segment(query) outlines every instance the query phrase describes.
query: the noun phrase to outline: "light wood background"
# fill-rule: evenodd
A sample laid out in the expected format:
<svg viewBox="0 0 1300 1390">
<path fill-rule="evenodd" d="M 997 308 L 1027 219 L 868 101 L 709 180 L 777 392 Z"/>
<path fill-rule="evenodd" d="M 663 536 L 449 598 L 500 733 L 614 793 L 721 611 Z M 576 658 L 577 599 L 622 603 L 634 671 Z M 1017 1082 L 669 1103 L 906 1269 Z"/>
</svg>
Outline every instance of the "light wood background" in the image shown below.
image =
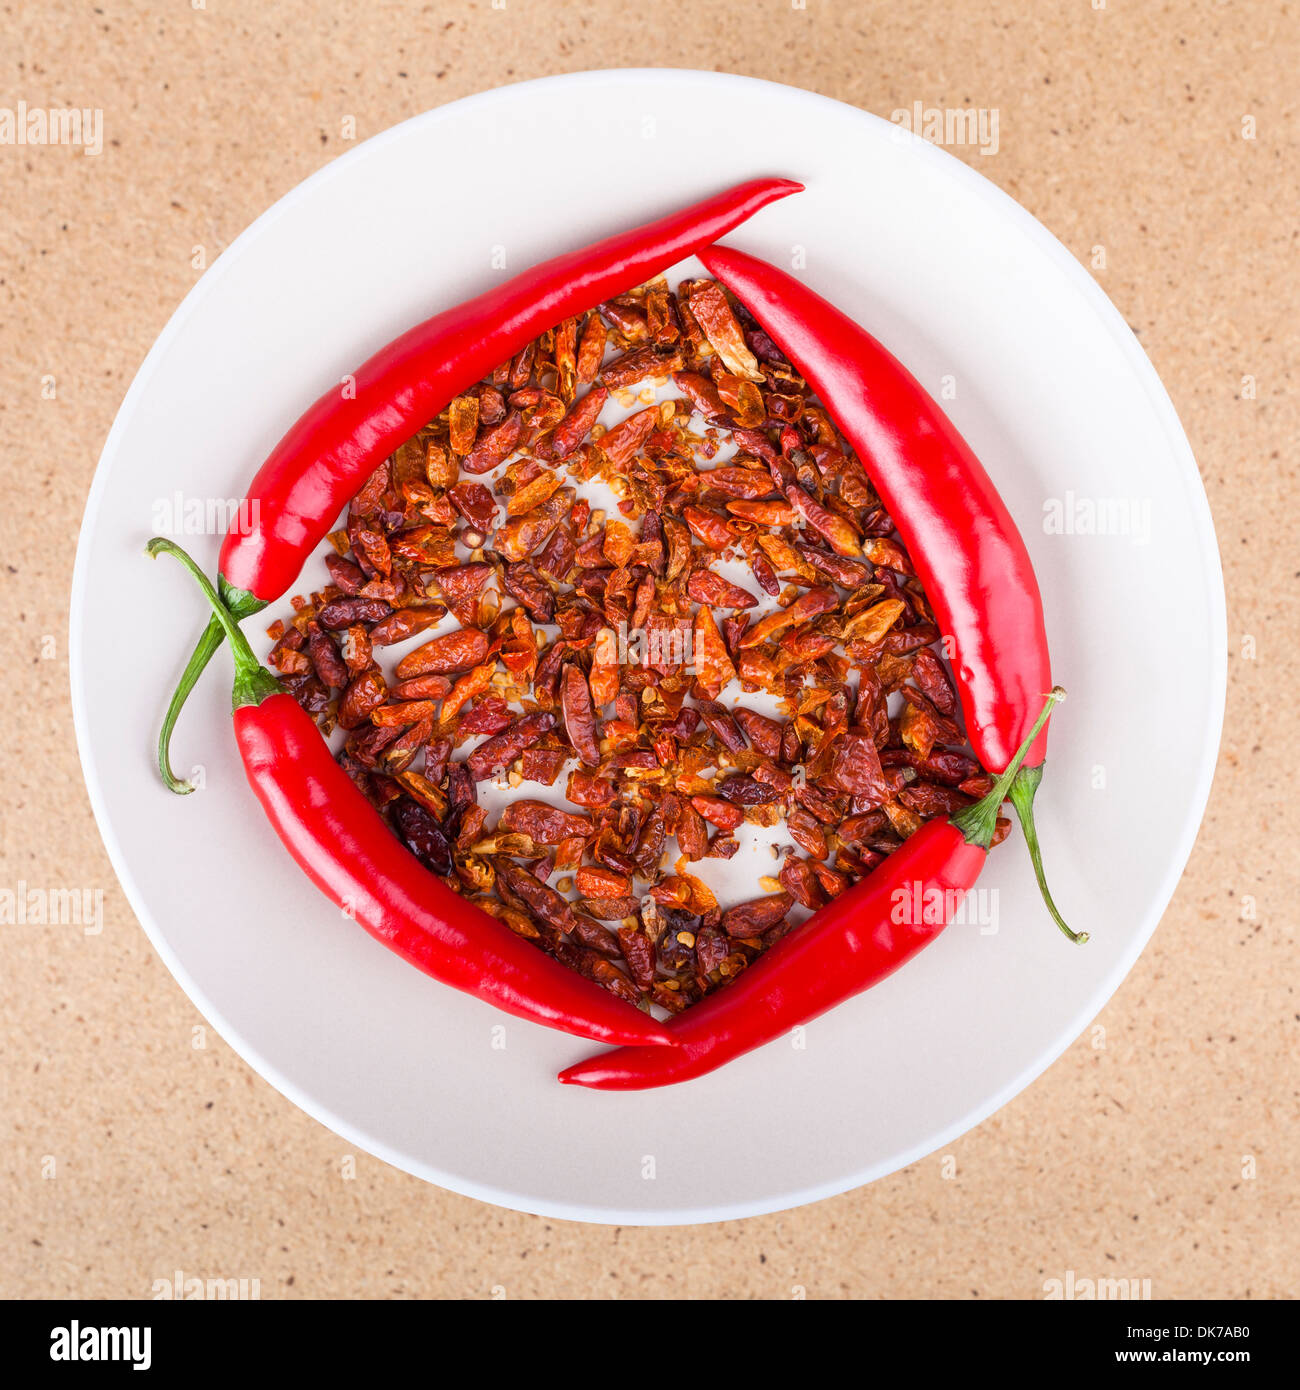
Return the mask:
<svg viewBox="0 0 1300 1390">
<path fill-rule="evenodd" d="M 104 152 L 0 145 L 0 564 L 8 680 L 1 881 L 103 886 L 106 929 L 92 940 L 70 930 L 0 925 L 0 1294 L 145 1297 L 171 1274 L 259 1279 L 262 1296 L 633 1297 L 1039 1296 L 1051 1277 L 1149 1277 L 1155 1296 L 1287 1296 L 1297 1287 L 1297 1214 L 1296 763 L 1298 230 L 1297 9 L 1271 0 L 1044 0 L 1040 3 L 656 0 L 652 3 L 276 3 L 17 0 L 0 8 L 0 105 L 102 107 Z M 190 1047 L 198 1015 L 154 954 L 115 883 L 83 790 L 69 712 L 65 617 L 76 535 L 95 461 L 132 374 L 195 278 L 193 246 L 219 251 L 272 202 L 345 149 L 341 120 L 354 115 L 360 139 L 424 109 L 500 84 L 560 71 L 638 65 L 715 68 L 798 84 L 883 115 L 914 103 L 999 109 L 999 154 L 955 150 L 1019 200 L 1088 264 L 1105 247 L 1101 283 L 1132 324 L 1171 392 L 1199 461 L 1217 524 L 1227 580 L 1230 652 L 1227 724 L 1213 798 L 1190 866 L 1156 937 L 1103 1015 L 1104 1049 L 1083 1038 L 1021 1097 L 954 1146 L 866 1189 L 783 1215 L 697 1229 L 612 1229 L 547 1222 L 444 1193 L 358 1154 L 354 1179 L 341 1176 L 348 1147 L 260 1081 L 211 1033 L 205 1051 Z"/>
</svg>

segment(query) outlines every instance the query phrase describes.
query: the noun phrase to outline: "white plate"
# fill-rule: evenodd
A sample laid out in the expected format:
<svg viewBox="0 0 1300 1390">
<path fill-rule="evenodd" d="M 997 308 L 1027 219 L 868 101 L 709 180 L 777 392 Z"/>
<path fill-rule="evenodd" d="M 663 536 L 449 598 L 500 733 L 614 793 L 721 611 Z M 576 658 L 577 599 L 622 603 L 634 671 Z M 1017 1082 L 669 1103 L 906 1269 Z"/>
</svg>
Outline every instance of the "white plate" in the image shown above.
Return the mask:
<svg viewBox="0 0 1300 1390">
<path fill-rule="evenodd" d="M 243 1058 L 291 1099 L 352 1143 L 437 1184 L 502 1205 L 563 1218 L 646 1224 L 712 1221 L 788 1208 L 869 1182 L 953 1140 L 1023 1089 L 1083 1030 L 1129 970 L 1173 893 L 1204 810 L 1218 743 L 1225 687 L 1225 600 L 1208 506 L 1188 444 L 1154 370 L 1102 290 L 1039 223 L 962 163 L 857 110 L 792 88 L 717 74 L 655 70 L 588 73 L 513 86 L 437 109 L 387 132 L 322 170 L 266 213 L 205 273 L 153 347 L 121 408 L 94 479 L 80 541 L 72 600 L 72 687 L 80 749 L 96 817 L 131 906 L 182 987 Z M 290 865 L 248 793 L 228 729 L 229 657 L 216 660 L 178 731 L 179 764 L 205 763 L 208 789 L 181 802 L 162 789 L 151 762 L 157 718 L 203 613 L 192 585 L 174 564 L 142 557 L 158 503 L 174 496 L 236 498 L 279 434 L 318 393 L 413 321 L 493 284 L 502 249 L 509 272 L 761 173 L 799 177 L 808 190 L 765 210 L 726 240 L 783 264 L 798 256 L 809 282 L 878 334 L 936 395 L 956 383 L 946 407 L 984 461 L 1023 530 L 1043 587 L 1056 676 L 1071 693 L 1056 719 L 1038 814 L 1052 882 L 1067 915 L 1094 938 L 1083 950 L 1065 944 L 1042 912 L 1019 834 L 993 856 L 982 886 L 997 890 L 998 931 L 956 927 L 888 982 L 809 1027 L 801 1049 L 784 1040 L 679 1089 L 617 1096 L 558 1086 L 555 1070 L 591 1050 L 579 1041 L 504 1017 L 419 975 L 347 922 Z M 1149 507 L 1149 537 L 1048 533 L 1044 501 L 1073 497 Z M 215 569 L 219 538 L 191 536 L 197 559 Z"/>
</svg>

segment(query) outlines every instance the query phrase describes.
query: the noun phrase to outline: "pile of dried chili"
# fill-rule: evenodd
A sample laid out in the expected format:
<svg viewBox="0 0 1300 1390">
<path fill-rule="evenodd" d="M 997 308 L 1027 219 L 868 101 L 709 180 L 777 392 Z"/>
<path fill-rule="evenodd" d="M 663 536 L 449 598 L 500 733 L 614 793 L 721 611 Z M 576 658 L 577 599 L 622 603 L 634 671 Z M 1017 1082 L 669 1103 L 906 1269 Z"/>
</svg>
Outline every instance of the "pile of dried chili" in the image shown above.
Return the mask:
<svg viewBox="0 0 1300 1390">
<path fill-rule="evenodd" d="M 733 980 L 804 917 L 841 895 L 930 821 L 972 807 L 994 784 L 965 746 L 954 686 L 938 653 L 935 615 L 876 487 L 805 380 L 748 312 L 716 280 L 656 281 L 557 324 L 471 387 L 377 467 L 353 500 L 328 560 L 328 582 L 272 627 L 271 666 L 325 735 L 342 730 L 341 766 L 419 860 L 525 940 L 627 1001 L 679 1013 Z M 779 831 L 790 843 L 745 902 L 719 903 L 694 864 L 735 856 L 744 824 Z M 523 789 L 494 822 L 479 796 L 489 781 Z M 385 669 L 381 650 L 426 632 L 428 638 Z M 632 412 L 607 429 L 599 421 L 610 400 Z M 607 511 L 591 507 L 593 483 L 613 494 Z M 1009 829 L 999 816 L 993 844 Z"/>
</svg>

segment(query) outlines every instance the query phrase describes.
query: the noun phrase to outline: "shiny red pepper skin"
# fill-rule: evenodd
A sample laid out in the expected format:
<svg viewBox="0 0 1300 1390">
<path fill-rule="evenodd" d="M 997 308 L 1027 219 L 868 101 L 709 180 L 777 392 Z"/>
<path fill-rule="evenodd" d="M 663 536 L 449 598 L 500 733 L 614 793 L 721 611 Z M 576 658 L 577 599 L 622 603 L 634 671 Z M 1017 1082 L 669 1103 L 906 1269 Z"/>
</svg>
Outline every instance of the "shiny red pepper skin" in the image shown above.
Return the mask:
<svg viewBox="0 0 1300 1390">
<path fill-rule="evenodd" d="M 292 697 L 281 692 L 234 710 L 235 733 L 249 783 L 285 847 L 315 885 L 383 944 L 427 974 L 518 1017 L 598 1041 L 633 1045 L 669 1042 L 664 1026 L 547 956 L 452 890 L 408 851 L 335 760 L 317 728 Z"/>
<path fill-rule="evenodd" d="M 974 884 L 988 857 L 985 848 L 967 842 L 951 821 L 929 821 L 860 884 L 819 909 L 810 920 L 780 940 L 735 979 L 673 1020 L 669 1028 L 676 1046 L 623 1048 L 587 1059 L 559 1073 L 561 1082 L 608 1090 L 646 1089 L 678 1083 L 703 1075 L 805 1023 L 884 979 L 937 937 L 967 890 Z M 946 895 L 942 900 L 928 896 L 935 890 Z"/>
<path fill-rule="evenodd" d="M 376 353 L 352 375 L 353 394 L 336 385 L 319 398 L 289 430 L 256 474 L 248 493 L 254 524 L 231 528 L 221 550 L 219 569 L 225 584 L 269 602 L 283 595 L 295 581 L 307 556 L 335 524 L 341 511 L 383 459 L 439 414 L 452 400 L 551 327 L 645 281 L 734 228 L 767 204 L 803 188 L 796 182 L 768 178 L 749 181 L 654 222 L 531 267 L 497 287 L 422 322 Z"/>
<path fill-rule="evenodd" d="M 983 765 L 991 772 L 1002 771 L 1014 755 L 1052 682 L 1040 593 L 1026 547 L 1008 511 L 974 452 L 928 393 L 885 347 L 831 304 L 779 268 L 732 248 L 712 247 L 698 254 L 710 273 L 735 293 L 813 388 L 859 456 L 908 549 L 943 634 L 952 638 L 951 658 L 968 735 Z M 1047 749 L 1044 729 L 1024 762 L 1029 769 L 1042 764 Z"/>
</svg>

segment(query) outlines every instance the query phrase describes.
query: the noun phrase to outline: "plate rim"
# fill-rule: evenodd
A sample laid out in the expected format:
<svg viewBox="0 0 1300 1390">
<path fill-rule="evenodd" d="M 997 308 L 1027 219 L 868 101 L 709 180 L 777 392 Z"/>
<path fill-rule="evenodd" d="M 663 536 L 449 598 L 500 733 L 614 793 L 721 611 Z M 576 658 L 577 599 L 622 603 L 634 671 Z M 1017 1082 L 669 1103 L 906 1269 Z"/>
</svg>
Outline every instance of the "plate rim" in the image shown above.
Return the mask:
<svg viewBox="0 0 1300 1390">
<path fill-rule="evenodd" d="M 239 233 L 184 296 L 148 350 L 118 408 L 93 472 L 79 533 L 69 599 L 69 687 L 78 754 L 95 822 L 115 873 L 135 917 L 178 985 L 241 1060 L 298 1108 L 355 1147 L 408 1174 L 463 1196 L 540 1217 L 602 1225 L 683 1226 L 734 1220 L 794 1209 L 860 1188 L 920 1160 L 980 1125 L 1041 1076 L 1077 1039 L 1118 990 L 1162 920 L 1186 868 L 1205 815 L 1219 756 L 1226 704 L 1227 668 L 1226 590 L 1211 509 L 1195 456 L 1167 389 L 1130 326 L 1097 281 L 1049 229 L 1000 187 L 946 150 L 919 139 L 913 149 L 1017 226 L 1061 271 L 1116 344 L 1168 440 L 1189 505 L 1209 599 L 1211 680 L 1194 787 L 1175 851 L 1134 939 L 1082 1009 L 1062 1023 L 1051 1041 L 1008 1083 L 922 1142 L 839 1178 L 765 1198 L 674 1209 L 611 1208 L 535 1198 L 463 1177 L 392 1148 L 304 1092 L 232 1027 L 177 958 L 145 904 L 110 824 L 86 730 L 81 663 L 85 595 L 89 582 L 87 539 L 118 443 L 173 339 L 265 229 L 305 197 L 375 148 L 403 137 L 414 124 L 435 125 L 451 112 L 517 98 L 523 88 L 594 86 L 611 80 L 684 82 L 702 86 L 776 88 L 811 107 L 831 108 L 871 126 L 897 131 L 899 126 L 857 106 L 794 85 L 730 73 L 694 69 L 631 67 L 554 74 L 490 88 L 420 112 L 372 136 L 297 183 Z"/>
</svg>

